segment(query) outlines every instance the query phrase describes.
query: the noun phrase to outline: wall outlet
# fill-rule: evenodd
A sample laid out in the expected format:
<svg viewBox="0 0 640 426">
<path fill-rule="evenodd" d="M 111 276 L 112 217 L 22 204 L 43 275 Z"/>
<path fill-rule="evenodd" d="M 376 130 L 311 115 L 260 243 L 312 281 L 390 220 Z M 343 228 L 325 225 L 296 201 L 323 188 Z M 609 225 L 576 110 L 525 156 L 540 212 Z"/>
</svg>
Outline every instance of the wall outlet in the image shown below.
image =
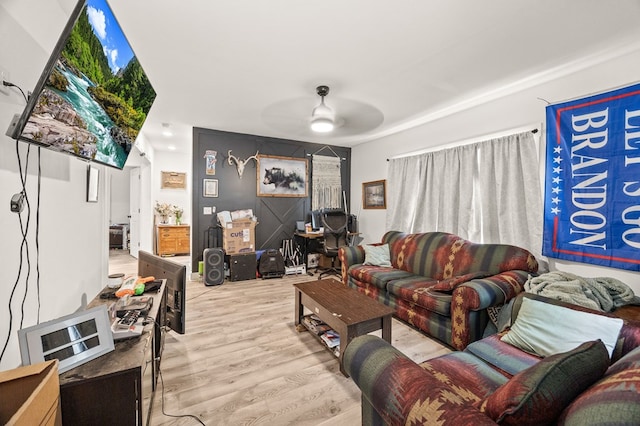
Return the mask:
<svg viewBox="0 0 640 426">
<path fill-rule="evenodd" d="M 212 213 L 212 208 L 210 207 L 204 207 L 203 210 L 203 214 L 206 215 L 211 215 Z"/>
</svg>

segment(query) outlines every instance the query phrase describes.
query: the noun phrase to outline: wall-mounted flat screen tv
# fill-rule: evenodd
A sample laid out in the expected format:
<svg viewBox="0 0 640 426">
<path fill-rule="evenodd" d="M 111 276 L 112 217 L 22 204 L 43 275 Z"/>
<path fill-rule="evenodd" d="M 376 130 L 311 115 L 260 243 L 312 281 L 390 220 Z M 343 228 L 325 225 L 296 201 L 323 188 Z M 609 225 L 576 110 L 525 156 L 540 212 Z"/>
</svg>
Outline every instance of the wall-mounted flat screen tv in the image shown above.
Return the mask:
<svg viewBox="0 0 640 426">
<path fill-rule="evenodd" d="M 7 133 L 12 137 L 91 161 L 122 169 L 139 132 L 155 99 L 156 94 L 106 0 L 79 0 L 21 116 L 15 120 Z"/>
</svg>

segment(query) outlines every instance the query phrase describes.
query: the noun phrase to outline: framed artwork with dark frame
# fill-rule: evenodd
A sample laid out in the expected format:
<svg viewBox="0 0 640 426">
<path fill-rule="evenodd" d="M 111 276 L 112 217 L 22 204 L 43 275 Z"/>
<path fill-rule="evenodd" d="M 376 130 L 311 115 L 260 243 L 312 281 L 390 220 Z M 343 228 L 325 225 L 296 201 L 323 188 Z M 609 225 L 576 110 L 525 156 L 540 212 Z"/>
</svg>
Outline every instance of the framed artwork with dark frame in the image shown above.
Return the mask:
<svg viewBox="0 0 640 426">
<path fill-rule="evenodd" d="M 218 180 L 216 179 L 203 179 L 203 197 L 211 197 L 213 198 L 218 197 Z"/>
<path fill-rule="evenodd" d="M 299 158 L 265 155 L 258 155 L 257 178 L 257 196 L 266 197 L 307 197 L 308 191 L 308 160 L 305 158 Z"/>
<path fill-rule="evenodd" d="M 364 182 L 362 185 L 362 200 L 364 209 L 386 209 L 386 180 L 377 180 L 379 181 Z"/>
</svg>

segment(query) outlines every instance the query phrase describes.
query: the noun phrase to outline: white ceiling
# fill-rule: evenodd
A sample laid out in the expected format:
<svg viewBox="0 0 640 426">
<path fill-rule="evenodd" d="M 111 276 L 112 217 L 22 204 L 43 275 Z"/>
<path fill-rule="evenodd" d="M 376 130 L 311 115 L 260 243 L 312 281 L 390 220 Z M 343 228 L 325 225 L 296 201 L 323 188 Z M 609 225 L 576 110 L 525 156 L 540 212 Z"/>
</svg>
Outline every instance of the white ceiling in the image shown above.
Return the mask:
<svg viewBox="0 0 640 426">
<path fill-rule="evenodd" d="M 158 95 L 142 132 L 155 148 L 165 150 L 171 144 L 182 150 L 190 150 L 192 126 L 273 137 L 351 146 L 408 128 L 457 105 L 469 104 L 518 82 L 533 84 L 564 68 L 593 64 L 594 58 L 640 48 L 640 0 L 446 0 L 327 0 L 321 1 L 281 0 L 191 0 L 180 2 L 161 0 L 108 0 Z M 314 88 L 322 83 L 331 86 L 326 102 L 345 123 L 331 135 L 312 134 L 307 125 L 312 109 L 319 101 Z M 162 123 L 170 123 L 175 136 L 168 138 L 161 136 Z"/>
</svg>

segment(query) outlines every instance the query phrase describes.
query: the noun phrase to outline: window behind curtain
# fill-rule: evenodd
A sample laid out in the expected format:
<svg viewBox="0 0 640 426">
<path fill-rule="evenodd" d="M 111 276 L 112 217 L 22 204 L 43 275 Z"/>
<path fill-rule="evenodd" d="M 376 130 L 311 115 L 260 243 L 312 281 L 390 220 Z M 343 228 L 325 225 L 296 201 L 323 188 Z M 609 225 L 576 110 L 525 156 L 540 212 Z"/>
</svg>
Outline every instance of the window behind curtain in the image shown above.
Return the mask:
<svg viewBox="0 0 640 426">
<path fill-rule="evenodd" d="M 407 157 L 390 160 L 388 175 L 388 202 L 386 229 L 407 232 L 422 232 L 439 231 L 452 233 L 475 242 L 510 244 L 526 248 L 536 255 L 541 252 L 541 234 L 542 210 L 536 145 L 531 132 L 525 132 L 473 144 Z"/>
</svg>

